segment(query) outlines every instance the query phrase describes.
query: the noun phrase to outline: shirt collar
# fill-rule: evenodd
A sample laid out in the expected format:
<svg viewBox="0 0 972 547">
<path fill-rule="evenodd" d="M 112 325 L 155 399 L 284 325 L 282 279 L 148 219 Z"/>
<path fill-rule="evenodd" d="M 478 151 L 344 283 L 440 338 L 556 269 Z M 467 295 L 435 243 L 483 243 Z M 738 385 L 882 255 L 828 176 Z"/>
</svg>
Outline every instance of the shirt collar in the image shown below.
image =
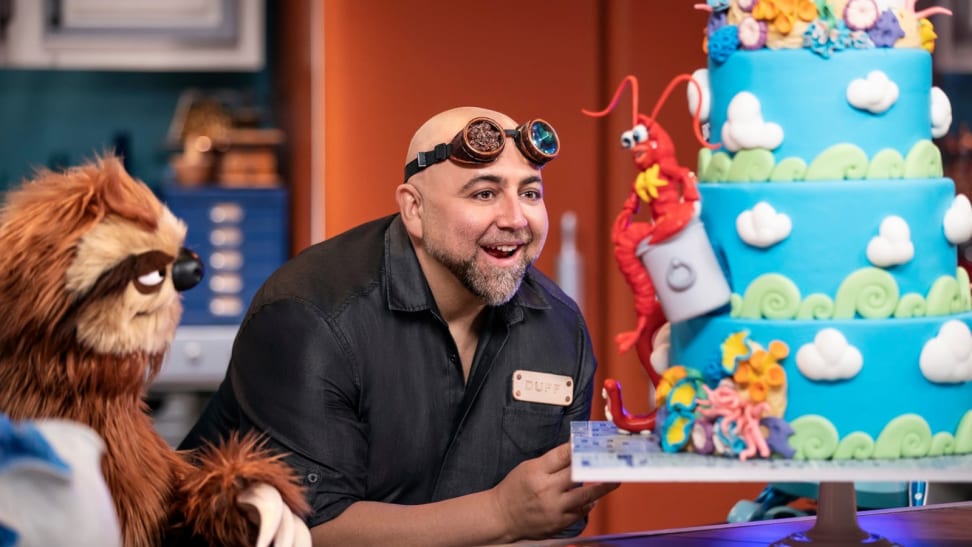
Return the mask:
<svg viewBox="0 0 972 547">
<path fill-rule="evenodd" d="M 385 234 L 385 282 L 389 309 L 400 311 L 436 310 L 435 303 L 409 237 L 400 216 L 396 214 Z M 528 270 L 521 287 L 510 301 L 498 308 L 510 323 L 516 322 L 523 318 L 523 307 L 535 309 L 549 309 L 550 305 L 541 288 L 534 279 L 534 269 L 532 265 Z"/>
</svg>

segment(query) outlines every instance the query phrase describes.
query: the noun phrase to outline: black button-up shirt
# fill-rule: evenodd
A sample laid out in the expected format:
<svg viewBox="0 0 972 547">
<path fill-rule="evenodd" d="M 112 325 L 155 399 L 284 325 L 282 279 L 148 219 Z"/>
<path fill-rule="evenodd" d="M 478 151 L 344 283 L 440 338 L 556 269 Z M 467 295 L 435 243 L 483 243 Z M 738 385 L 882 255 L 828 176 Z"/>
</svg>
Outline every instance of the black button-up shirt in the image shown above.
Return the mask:
<svg viewBox="0 0 972 547">
<path fill-rule="evenodd" d="M 464 379 L 454 340 L 440 315 L 401 220 L 397 215 L 367 223 L 304 251 L 277 271 L 258 292 L 236 337 L 227 376 L 181 448 L 199 447 L 203 439 L 215 440 L 233 429 L 266 432 L 272 447 L 289 453 L 286 459 L 301 475 L 314 513 L 307 524 L 313 526 L 338 516 L 351 502 L 365 500 L 403 504 L 422 504 L 492 488 L 520 461 L 536 457 L 569 438 L 569 421 L 589 419 L 593 377 L 596 365 L 586 325 L 575 303 L 538 270 L 530 268 L 519 291 L 508 304 L 488 309 L 467 384 Z M 571 377 L 574 397 L 568 407 L 514 400 L 512 379 L 516 370 L 538 371 Z"/>
</svg>

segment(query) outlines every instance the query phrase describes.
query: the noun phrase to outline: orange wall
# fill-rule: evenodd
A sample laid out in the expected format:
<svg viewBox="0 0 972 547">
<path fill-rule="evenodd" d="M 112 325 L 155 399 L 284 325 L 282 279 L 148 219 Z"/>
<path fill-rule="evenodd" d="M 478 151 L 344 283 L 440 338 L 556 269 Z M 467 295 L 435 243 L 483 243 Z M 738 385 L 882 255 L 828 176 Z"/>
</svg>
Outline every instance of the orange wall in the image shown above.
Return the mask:
<svg viewBox="0 0 972 547">
<path fill-rule="evenodd" d="M 630 94 L 626 94 L 613 114 L 599 121 L 580 115 L 580 109 L 602 109 L 625 74 L 635 74 L 641 83 L 640 110 L 650 112 L 662 89 L 672 77 L 705 65 L 700 47 L 705 16 L 692 10 L 690 0 L 496 0 L 486 3 L 427 0 L 400 2 L 369 0 L 324 0 L 322 12 L 309 9 L 310 0 L 288 0 L 283 15 L 283 78 L 298 82 L 281 85 L 296 101 L 283 109 L 286 124 L 295 130 L 289 156 L 294 171 L 295 251 L 310 242 L 306 238 L 309 169 L 306 154 L 324 155 L 325 235 L 334 235 L 361 222 L 396 211 L 392 192 L 401 179 L 407 145 L 415 128 L 433 113 L 464 103 L 501 110 L 520 120 L 539 115 L 555 125 L 563 143 L 563 155 L 544 169 L 546 196 L 552 230 L 538 267 L 552 275 L 560 239 L 558 218 L 568 209 L 578 213 L 580 232 L 578 244 L 585 262 L 584 307 L 600 363 L 599 378 L 616 377 L 625 385 L 625 402 L 637 412 L 647 410 L 647 381 L 633 353 L 620 356 L 613 344 L 613 333 L 630 329 L 635 322 L 630 291 L 615 268 L 608 229 L 635 176 L 629 155 L 618 146 L 620 132 L 630 128 Z M 585 536 L 722 522 L 735 501 L 756 496 L 762 484 L 625 484 L 597 505 Z M 298 30 L 313 12 L 320 16 L 310 26 L 324 29 L 324 121 L 307 121 L 307 64 L 316 62 L 306 49 L 312 41 Z M 658 119 L 676 141 L 680 161 L 693 169 L 697 148 L 690 130 L 683 87 L 670 98 Z M 324 143 L 308 146 L 307 124 L 324 124 Z M 599 395 L 595 401 L 595 417 L 603 417 Z"/>
</svg>

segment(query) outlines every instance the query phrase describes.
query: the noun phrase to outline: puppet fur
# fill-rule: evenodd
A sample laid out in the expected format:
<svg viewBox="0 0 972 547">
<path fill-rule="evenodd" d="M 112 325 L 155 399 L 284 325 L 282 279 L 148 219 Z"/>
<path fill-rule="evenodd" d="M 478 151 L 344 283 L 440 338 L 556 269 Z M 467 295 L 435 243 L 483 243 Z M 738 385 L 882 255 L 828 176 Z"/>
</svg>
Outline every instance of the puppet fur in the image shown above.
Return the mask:
<svg viewBox="0 0 972 547">
<path fill-rule="evenodd" d="M 65 418 L 89 425 L 104 439 L 106 452 L 101 466 L 117 510 L 125 546 L 152 546 L 186 533 L 213 545 L 251 544 L 258 531 L 235 502 L 239 492 L 258 481 L 275 486 L 293 513 L 305 514 L 308 509 L 292 470 L 277 457 L 267 453 L 253 437 L 231 440 L 193 456 L 175 451 L 155 432 L 143 396 L 173 338 L 183 308 L 172 280 L 172 267 L 185 239 L 186 227 L 145 186 L 128 175 L 118 159 L 109 155 L 63 172 L 41 170 L 34 179 L 7 193 L 0 215 L 0 301 L 3 307 L 0 323 L 0 410 L 14 419 Z"/>
</svg>

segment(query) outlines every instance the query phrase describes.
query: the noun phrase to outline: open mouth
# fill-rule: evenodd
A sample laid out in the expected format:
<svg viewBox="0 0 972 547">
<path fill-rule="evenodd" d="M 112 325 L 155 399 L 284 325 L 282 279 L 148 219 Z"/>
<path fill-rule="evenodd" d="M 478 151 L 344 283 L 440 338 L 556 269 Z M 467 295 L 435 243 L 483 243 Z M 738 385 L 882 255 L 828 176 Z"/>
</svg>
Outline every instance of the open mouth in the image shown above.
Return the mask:
<svg viewBox="0 0 972 547">
<path fill-rule="evenodd" d="M 519 245 L 496 245 L 494 246 L 484 246 L 482 247 L 487 254 L 496 258 L 504 259 L 512 257 L 520 247 Z"/>
</svg>

